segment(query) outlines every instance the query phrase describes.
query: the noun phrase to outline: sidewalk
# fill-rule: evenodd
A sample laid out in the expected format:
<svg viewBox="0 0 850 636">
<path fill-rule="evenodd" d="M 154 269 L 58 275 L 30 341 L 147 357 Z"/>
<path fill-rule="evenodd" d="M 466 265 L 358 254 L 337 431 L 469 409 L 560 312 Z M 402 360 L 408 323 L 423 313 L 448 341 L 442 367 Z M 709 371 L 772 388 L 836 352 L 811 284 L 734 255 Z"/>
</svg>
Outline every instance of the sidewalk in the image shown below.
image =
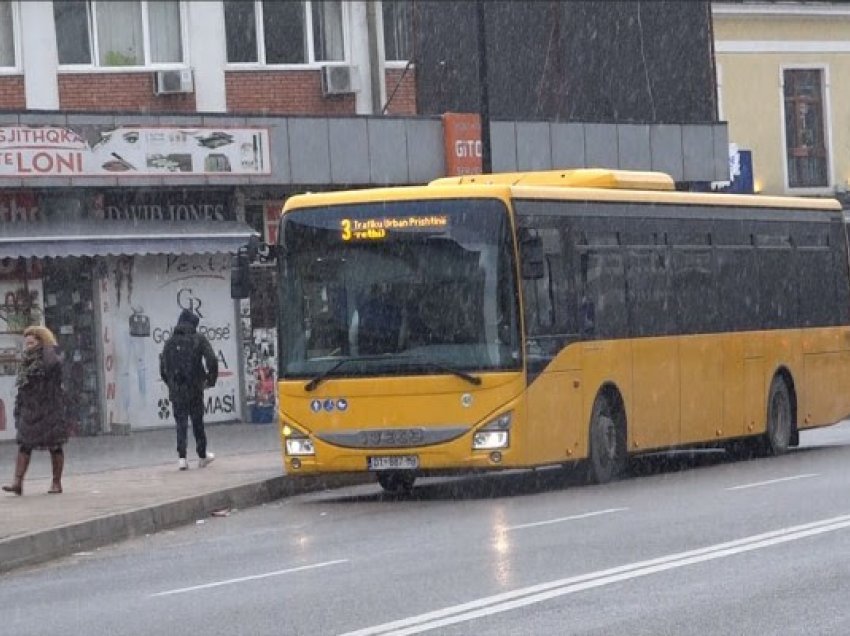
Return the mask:
<svg viewBox="0 0 850 636">
<path fill-rule="evenodd" d="M 290 495 L 346 483 L 352 480 L 288 479 L 284 476 L 278 427 L 274 425 L 231 424 L 227 425 L 207 425 L 209 449 L 216 454 L 215 462 L 199 470 L 190 433 L 190 471 L 177 471 L 174 428 L 136 432 L 129 435 L 72 438 L 65 449 L 66 464 L 62 495 L 46 495 L 50 482 L 49 453 L 35 451 L 24 485 L 24 497 L 0 492 L 0 572 L 45 561 L 207 517 L 215 510 L 234 508 L 242 509 Z M 17 448 L 14 443 L 2 442 L 0 446 L 0 484 L 11 483 Z"/>
</svg>

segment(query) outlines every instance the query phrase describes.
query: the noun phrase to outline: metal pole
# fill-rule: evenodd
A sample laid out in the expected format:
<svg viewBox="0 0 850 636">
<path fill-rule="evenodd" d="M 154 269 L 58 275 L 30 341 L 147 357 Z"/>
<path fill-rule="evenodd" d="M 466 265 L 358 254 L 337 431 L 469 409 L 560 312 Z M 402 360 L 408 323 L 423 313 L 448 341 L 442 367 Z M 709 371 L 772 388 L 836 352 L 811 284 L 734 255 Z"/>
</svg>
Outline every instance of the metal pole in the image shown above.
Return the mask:
<svg viewBox="0 0 850 636">
<path fill-rule="evenodd" d="M 369 56 L 369 72 L 371 99 L 371 114 L 383 114 L 382 101 L 383 103 L 382 86 L 382 78 L 384 74 L 384 66 L 379 54 L 378 45 L 378 38 L 377 9 L 375 2 L 366 2 L 366 10 L 367 32 Z"/>
<path fill-rule="evenodd" d="M 486 49 L 486 25 L 484 17 L 484 0 L 476 0 L 477 21 L 479 94 L 479 109 L 481 132 L 482 154 L 482 174 L 492 173 L 489 101 L 488 75 Z"/>
</svg>

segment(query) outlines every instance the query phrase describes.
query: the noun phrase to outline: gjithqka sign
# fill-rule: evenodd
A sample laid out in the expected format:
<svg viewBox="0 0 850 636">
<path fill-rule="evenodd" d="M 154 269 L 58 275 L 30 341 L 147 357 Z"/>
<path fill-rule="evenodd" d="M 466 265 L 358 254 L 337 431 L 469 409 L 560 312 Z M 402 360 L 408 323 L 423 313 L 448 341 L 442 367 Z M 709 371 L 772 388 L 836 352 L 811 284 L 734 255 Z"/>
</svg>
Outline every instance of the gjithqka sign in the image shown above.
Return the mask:
<svg viewBox="0 0 850 636">
<path fill-rule="evenodd" d="M 123 176 L 232 174 L 240 175 L 271 174 L 268 129 L 252 128 L 217 128 L 131 127 L 111 128 L 96 126 L 56 127 L 0 126 L 0 177 L 83 176 Z"/>
</svg>

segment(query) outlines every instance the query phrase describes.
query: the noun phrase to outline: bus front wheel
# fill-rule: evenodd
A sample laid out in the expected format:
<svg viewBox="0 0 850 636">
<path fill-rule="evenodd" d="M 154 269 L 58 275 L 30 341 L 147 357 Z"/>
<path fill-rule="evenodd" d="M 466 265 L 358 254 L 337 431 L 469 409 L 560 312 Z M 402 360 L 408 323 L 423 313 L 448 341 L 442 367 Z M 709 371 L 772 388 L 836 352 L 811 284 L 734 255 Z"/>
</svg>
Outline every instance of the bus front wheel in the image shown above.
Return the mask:
<svg viewBox="0 0 850 636">
<path fill-rule="evenodd" d="M 624 471 L 626 464 L 626 436 L 624 416 L 622 410 L 617 407 L 610 397 L 600 394 L 595 400 L 591 416 L 588 459 L 587 460 L 587 475 L 590 482 L 600 484 L 607 483 L 619 477 Z"/>
<path fill-rule="evenodd" d="M 794 428 L 790 394 L 786 383 L 781 377 L 776 376 L 771 383 L 768 400 L 767 424 L 763 442 L 764 451 L 771 455 L 780 455 L 786 453 L 789 447 L 794 433 Z"/>
<path fill-rule="evenodd" d="M 377 480 L 382 489 L 388 493 L 395 494 L 403 494 L 412 491 L 415 480 L 415 475 L 408 473 L 392 471 L 378 473 Z"/>
</svg>

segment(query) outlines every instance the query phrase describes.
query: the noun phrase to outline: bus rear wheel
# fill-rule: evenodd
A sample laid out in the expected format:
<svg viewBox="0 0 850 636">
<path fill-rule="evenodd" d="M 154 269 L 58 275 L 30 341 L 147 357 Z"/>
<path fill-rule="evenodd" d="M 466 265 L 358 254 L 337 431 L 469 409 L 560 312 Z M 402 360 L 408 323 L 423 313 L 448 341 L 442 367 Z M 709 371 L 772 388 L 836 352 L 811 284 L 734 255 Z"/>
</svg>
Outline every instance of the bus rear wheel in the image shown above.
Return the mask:
<svg viewBox="0 0 850 636">
<path fill-rule="evenodd" d="M 405 494 L 411 492 L 416 478 L 414 474 L 396 471 L 380 472 L 377 476 L 377 481 L 384 491 L 391 494 Z"/>
<path fill-rule="evenodd" d="M 600 484 L 607 483 L 620 477 L 626 466 L 626 436 L 624 416 L 621 409 L 617 407 L 610 397 L 600 394 L 595 400 L 591 416 L 588 459 L 587 460 L 587 477 L 590 482 Z"/>
<path fill-rule="evenodd" d="M 781 455 L 787 452 L 794 435 L 794 427 L 790 394 L 786 382 L 779 376 L 775 376 L 771 384 L 768 399 L 767 424 L 762 445 L 765 453 L 771 455 Z"/>
</svg>

